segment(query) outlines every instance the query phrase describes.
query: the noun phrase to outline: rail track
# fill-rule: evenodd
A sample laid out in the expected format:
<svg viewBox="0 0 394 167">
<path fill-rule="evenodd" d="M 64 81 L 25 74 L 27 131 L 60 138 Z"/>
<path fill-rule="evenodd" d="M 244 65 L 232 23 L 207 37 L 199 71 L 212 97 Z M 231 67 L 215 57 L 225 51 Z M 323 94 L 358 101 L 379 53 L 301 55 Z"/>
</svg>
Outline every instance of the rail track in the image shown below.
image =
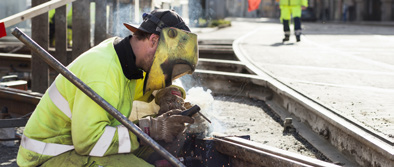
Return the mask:
<svg viewBox="0 0 394 167">
<path fill-rule="evenodd" d="M 244 61 L 240 61 L 233 49 L 232 41 L 200 41 L 200 57 L 196 72 L 190 76 L 183 77 L 182 80 L 186 89 L 196 86 L 202 86 L 211 90 L 214 95 L 227 95 L 260 100 L 265 102 L 283 121 L 287 118 L 292 118 L 294 127 L 301 136 L 332 161 L 345 166 L 391 166 L 393 162 L 392 144 L 377 137 L 372 133 L 335 114 L 325 107 L 316 103 L 270 76 L 262 72 Z M 227 163 L 222 166 L 337 166 L 334 164 L 299 155 L 246 140 L 241 138 L 217 135 L 207 139 L 201 139 L 206 147 L 207 143 L 213 143 L 214 150 L 221 153 Z M 9 88 L 2 88 L 0 91 L 0 101 L 12 106 L 23 106 L 27 104 L 34 106 L 29 108 L 17 109 L 19 113 L 11 113 L 20 116 L 27 114 L 33 110 L 41 95 L 25 91 L 20 91 Z M 21 57 L 20 61 L 26 64 L 26 58 Z"/>
<path fill-rule="evenodd" d="M 312 100 L 305 95 L 300 93 L 254 66 L 242 57 L 242 50 L 237 47 L 237 41 L 232 45 L 228 45 L 232 42 L 225 41 L 224 44 L 228 47 L 233 46 L 235 54 L 224 55 L 216 54 L 212 56 L 202 56 L 201 60 L 198 65 L 198 69 L 193 75 L 193 80 L 190 84 L 200 84 L 207 88 L 211 89 L 214 94 L 220 94 L 258 99 L 266 103 L 284 120 L 289 117 L 293 119 L 294 126 L 299 134 L 303 137 L 326 156 L 334 162 L 338 162 L 347 166 L 391 166 L 394 164 L 393 143 L 375 134 L 371 131 L 337 114 L 332 110 Z M 203 53 L 214 48 L 205 47 L 202 44 Z M 221 46 L 217 52 L 222 53 L 224 46 Z M 221 42 L 214 41 L 214 46 Z M 205 44 L 210 44 L 206 40 Z M 232 59 L 230 55 L 235 55 Z"/>
<path fill-rule="evenodd" d="M 307 166 L 320 167 L 333 167 L 338 165 L 329 163 L 312 158 L 303 156 L 276 148 L 268 146 L 247 140 L 237 137 L 225 137 L 215 136 L 214 138 L 215 146 L 216 150 L 230 157 L 230 161 L 233 166 L 274 166 L 303 167 Z"/>
</svg>

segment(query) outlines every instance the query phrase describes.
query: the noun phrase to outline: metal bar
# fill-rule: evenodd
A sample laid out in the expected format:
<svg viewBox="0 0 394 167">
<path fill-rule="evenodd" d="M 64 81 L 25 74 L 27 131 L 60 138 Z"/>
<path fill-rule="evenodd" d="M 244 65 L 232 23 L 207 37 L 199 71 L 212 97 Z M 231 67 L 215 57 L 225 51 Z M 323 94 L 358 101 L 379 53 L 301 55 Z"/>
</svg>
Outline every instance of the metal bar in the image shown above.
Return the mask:
<svg viewBox="0 0 394 167">
<path fill-rule="evenodd" d="M 234 149 L 238 151 L 243 150 L 249 150 L 247 152 L 252 152 L 255 154 L 262 156 L 266 156 L 274 158 L 279 156 L 278 162 L 288 164 L 283 166 L 288 166 L 294 164 L 300 164 L 309 166 L 322 167 L 338 167 L 337 165 L 319 160 L 294 153 L 283 150 L 265 145 L 251 141 L 240 138 L 234 137 L 225 137 L 215 136 L 214 140 L 217 141 L 219 151 L 231 154 L 229 147 L 234 147 Z M 246 154 L 242 154 L 247 158 L 252 156 L 245 153 Z M 272 165 L 267 165 L 270 166 Z"/>
<path fill-rule="evenodd" d="M 1 20 L 0 19 L 0 23 L 4 23 L 5 28 L 9 27 L 16 24 L 34 17 L 38 15 L 42 14 L 49 11 L 49 10 L 54 9 L 67 4 L 68 3 L 75 1 L 76 0 L 52 0 L 34 7 L 19 13 L 13 15 L 8 17 Z"/>
<path fill-rule="evenodd" d="M 198 112 L 204 119 L 210 123 L 212 123 L 207 117 L 200 112 Z"/>
<path fill-rule="evenodd" d="M 122 114 L 105 100 L 85 84 L 64 66 L 51 55 L 46 51 L 41 48 L 41 47 L 25 34 L 20 30 L 16 27 L 12 33 L 13 35 L 26 45 L 33 51 L 37 53 L 41 58 L 57 71 L 60 73 L 77 87 L 99 105 L 115 118 L 132 132 L 144 142 L 151 146 L 152 148 L 169 161 L 172 165 L 177 166 L 185 166 L 181 162 L 172 155 L 155 141 L 152 138 L 142 131 Z"/>
<path fill-rule="evenodd" d="M 311 167 L 313 166 L 309 165 L 283 157 L 273 154 L 268 153 L 260 150 L 251 148 L 237 143 L 233 143 L 229 141 L 221 139 L 215 138 L 214 140 L 215 148 L 216 148 L 218 152 L 222 153 L 231 157 L 233 162 L 236 163 L 242 163 L 240 162 L 235 162 L 238 161 L 243 161 L 247 162 L 256 166 L 275 166 L 298 167 Z"/>
<path fill-rule="evenodd" d="M 12 88 L 0 87 L 0 106 L 5 107 L 7 107 L 10 115 L 15 118 L 16 117 L 24 116 L 25 115 L 32 112 L 35 108 L 42 96 L 43 95 L 35 92 L 30 92 L 22 90 L 20 90 Z"/>
<path fill-rule="evenodd" d="M 13 138 L 1 139 L 0 137 L 0 141 L 10 141 L 21 140 L 21 138 Z"/>
<path fill-rule="evenodd" d="M 8 128 L 17 127 L 21 127 L 25 126 L 28 120 L 28 118 L 14 118 L 12 119 L 0 119 L 0 128 Z"/>
</svg>

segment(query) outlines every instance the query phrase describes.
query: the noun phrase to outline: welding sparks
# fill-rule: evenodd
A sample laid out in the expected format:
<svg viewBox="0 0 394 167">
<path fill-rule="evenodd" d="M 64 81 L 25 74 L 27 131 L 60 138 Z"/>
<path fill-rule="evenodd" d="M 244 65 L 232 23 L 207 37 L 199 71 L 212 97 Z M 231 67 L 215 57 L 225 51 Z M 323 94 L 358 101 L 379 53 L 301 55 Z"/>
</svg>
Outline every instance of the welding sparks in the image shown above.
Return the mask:
<svg viewBox="0 0 394 167">
<path fill-rule="evenodd" d="M 224 130 L 225 131 L 218 118 L 220 114 L 221 113 L 217 112 L 221 110 L 215 110 L 212 105 L 214 101 L 211 90 L 205 90 L 201 87 L 193 87 L 187 91 L 187 95 L 185 101 L 198 105 L 201 109 L 198 114 L 194 114 L 199 116 L 192 117 L 195 119 L 195 123 L 190 125 L 189 126 L 187 130 L 189 134 L 190 133 L 200 134 L 199 137 L 203 138 L 207 136 L 210 136 L 212 132 L 217 132 L 224 133 Z"/>
</svg>

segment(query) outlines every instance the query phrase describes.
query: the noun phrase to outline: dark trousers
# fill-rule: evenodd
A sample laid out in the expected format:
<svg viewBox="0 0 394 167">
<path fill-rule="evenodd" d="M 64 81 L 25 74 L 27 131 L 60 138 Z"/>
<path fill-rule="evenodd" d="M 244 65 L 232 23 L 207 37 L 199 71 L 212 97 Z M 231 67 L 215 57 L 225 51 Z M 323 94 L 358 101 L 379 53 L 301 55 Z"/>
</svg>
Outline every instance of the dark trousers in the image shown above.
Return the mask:
<svg viewBox="0 0 394 167">
<path fill-rule="evenodd" d="M 299 17 L 295 17 L 294 20 L 294 29 L 295 31 L 300 30 L 301 30 L 301 21 Z M 283 26 L 284 32 L 290 32 L 290 29 L 289 20 L 283 20 Z"/>
</svg>

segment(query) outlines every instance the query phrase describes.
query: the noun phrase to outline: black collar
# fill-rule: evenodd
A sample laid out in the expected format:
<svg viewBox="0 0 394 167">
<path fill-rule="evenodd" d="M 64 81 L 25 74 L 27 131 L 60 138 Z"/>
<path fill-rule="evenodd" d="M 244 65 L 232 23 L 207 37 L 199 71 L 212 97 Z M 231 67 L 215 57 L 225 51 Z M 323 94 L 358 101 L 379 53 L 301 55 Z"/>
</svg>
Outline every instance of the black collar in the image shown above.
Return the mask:
<svg viewBox="0 0 394 167">
<path fill-rule="evenodd" d="M 129 36 L 124 38 L 125 39 L 117 38 L 115 39 L 114 43 L 114 47 L 119 59 L 124 74 L 126 78 L 130 79 L 128 80 L 135 79 L 139 79 L 143 78 L 143 72 L 141 69 L 137 68 L 135 60 L 136 58 L 134 53 L 130 44 L 130 38 L 133 36 Z"/>
</svg>

